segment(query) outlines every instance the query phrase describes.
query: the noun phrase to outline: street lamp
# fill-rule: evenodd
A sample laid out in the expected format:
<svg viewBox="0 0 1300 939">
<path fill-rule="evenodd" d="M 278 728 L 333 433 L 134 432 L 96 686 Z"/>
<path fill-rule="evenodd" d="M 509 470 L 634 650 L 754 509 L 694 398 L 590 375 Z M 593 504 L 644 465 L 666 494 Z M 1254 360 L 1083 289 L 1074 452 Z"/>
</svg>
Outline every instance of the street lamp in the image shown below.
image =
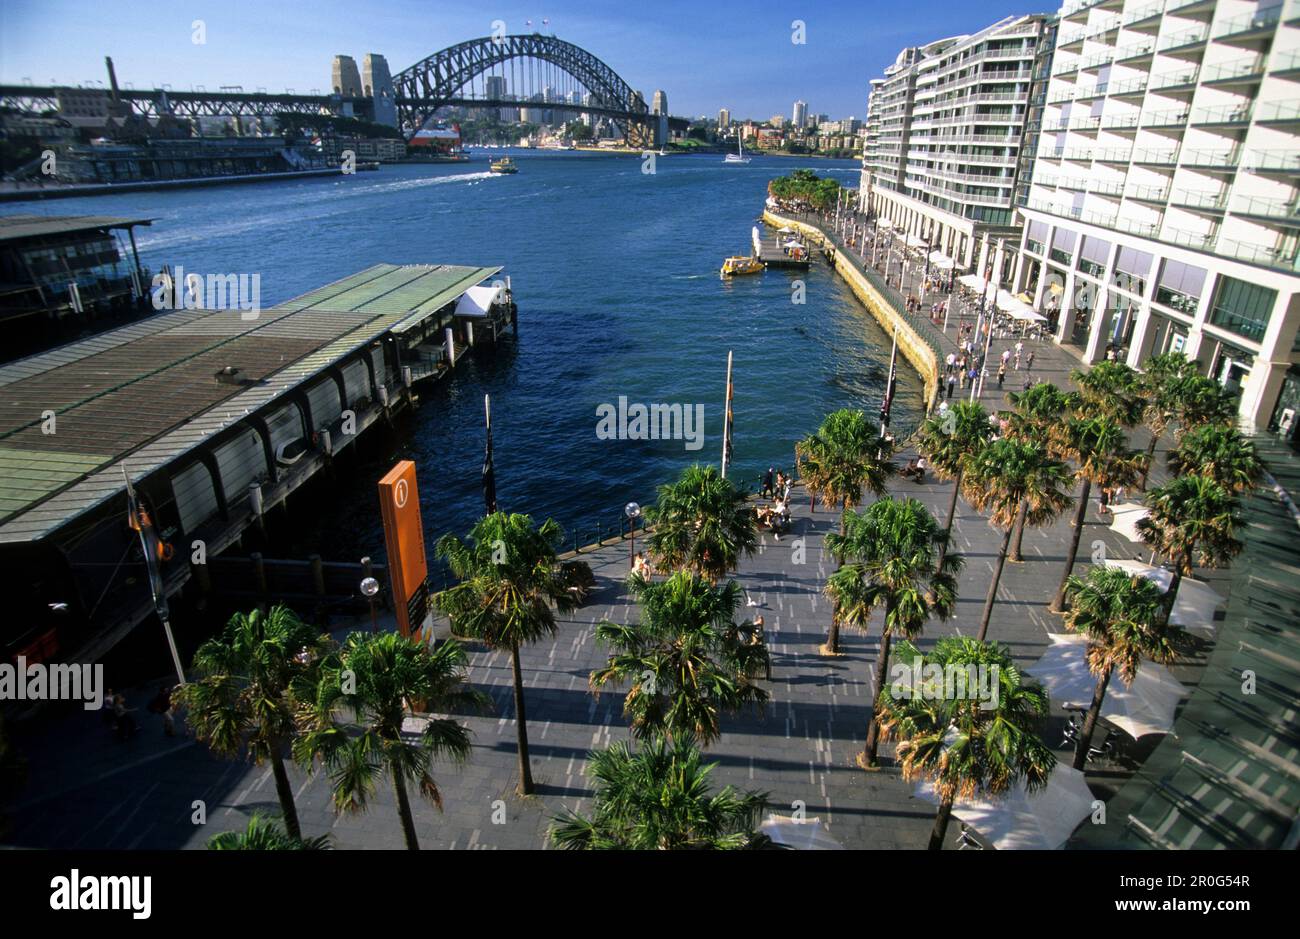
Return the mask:
<svg viewBox="0 0 1300 939">
<path fill-rule="evenodd" d="M 360 592 L 368 599 L 370 610 L 372 626 L 372 633 L 378 633 L 377 624 L 376 597 L 380 589 L 379 581 L 373 577 L 365 577 L 360 584 Z"/>
<path fill-rule="evenodd" d="M 629 557 L 629 566 L 631 569 L 634 565 L 635 547 L 635 527 L 636 521 L 641 515 L 641 507 L 634 501 L 630 501 L 625 505 L 624 512 L 629 521 L 630 538 Z"/>
</svg>

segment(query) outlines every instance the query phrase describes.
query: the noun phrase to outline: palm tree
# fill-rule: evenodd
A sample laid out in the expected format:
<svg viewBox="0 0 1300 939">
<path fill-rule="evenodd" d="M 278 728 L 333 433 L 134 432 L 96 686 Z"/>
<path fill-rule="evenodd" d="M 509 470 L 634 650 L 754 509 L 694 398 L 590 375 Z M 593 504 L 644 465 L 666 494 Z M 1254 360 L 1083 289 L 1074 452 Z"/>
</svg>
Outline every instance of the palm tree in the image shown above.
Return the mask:
<svg viewBox="0 0 1300 939">
<path fill-rule="evenodd" d="M 643 605 L 640 625 L 622 625 L 605 621 L 596 625 L 596 639 L 615 650 L 606 666 L 592 671 L 589 680 L 594 691 L 612 682 L 631 682 L 624 703 L 624 714 L 630 718 L 634 736 L 644 738 L 662 735 L 707 746 L 721 736 L 719 713 L 753 705 L 761 711 L 769 696 L 752 681 L 770 668 L 769 653 L 751 622 L 738 626 L 733 622 L 743 591 L 734 580 L 717 586 L 692 571 L 679 571 L 658 584 L 636 575 L 629 579 L 634 598 Z"/>
<path fill-rule="evenodd" d="M 1131 685 L 1144 658 L 1163 664 L 1175 661 L 1175 643 L 1186 635 L 1181 628 L 1167 625 L 1163 616 L 1164 598 L 1155 582 L 1119 569 L 1096 566 L 1089 571 L 1086 578 L 1070 577 L 1068 588 L 1073 603 L 1065 619 L 1066 628 L 1084 635 L 1090 640 L 1087 653 L 1089 669 L 1097 678 L 1092 701 L 1077 742 L 1072 768 L 1083 770 L 1109 681 L 1116 668 L 1126 686 Z"/>
<path fill-rule="evenodd" d="M 897 469 L 891 460 L 892 449 L 861 410 L 841 409 L 827 415 L 816 433 L 796 444 L 796 462 L 800 476 L 809 490 L 826 504 L 840 506 L 840 535 L 844 536 L 847 510 L 860 505 L 864 490 L 878 497 L 885 493 L 888 479 Z M 823 654 L 835 655 L 839 654 L 839 620 L 833 615 L 827 641 L 822 648 Z"/>
<path fill-rule="evenodd" d="M 874 611 L 882 610 L 884 617 L 874 688 L 885 687 L 891 640 L 896 634 L 909 641 L 917 637 L 932 614 L 946 620 L 955 608 L 958 575 L 964 562 L 960 555 L 941 556 L 947 537 L 926 507 L 916 499 L 880 499 L 861 513 L 849 511 L 845 536 L 827 535 L 827 548 L 844 563 L 828 578 L 827 592 L 832 598 L 838 617 L 847 624 L 866 632 Z M 880 727 L 879 714 L 874 712 L 858 764 L 867 769 L 876 769 Z"/>
<path fill-rule="evenodd" d="M 936 414 L 925 420 L 920 430 L 920 450 L 928 458 L 933 469 L 940 478 L 954 480 L 944 533 L 946 537 L 939 547 L 939 563 L 941 567 L 951 536 L 965 464 L 991 440 L 993 433 L 989 412 L 978 402 L 961 401 L 949 407 L 942 415 Z"/>
<path fill-rule="evenodd" d="M 1056 763 L 1055 755 L 1039 736 L 1040 725 L 1049 708 L 1049 698 L 1040 686 L 1022 683 L 1021 674 L 1006 647 L 965 637 L 944 637 L 926 657 L 908 643 L 900 644 L 896 654 L 901 663 L 916 663 L 922 675 L 934 667 L 941 676 L 969 674 L 968 669 L 982 670 L 989 684 L 989 695 L 947 694 L 946 681 L 926 681 L 907 696 L 893 694 L 882 688 L 877 702 L 884 738 L 898 740 L 896 749 L 905 780 L 930 779 L 940 802 L 928 849 L 941 850 L 954 803 L 959 798 L 1001 794 L 1021 781 L 1030 793 L 1045 786 Z M 963 683 L 952 682 L 954 690 Z"/>
<path fill-rule="evenodd" d="M 1005 531 L 986 597 L 978 637 L 981 641 L 986 637 L 999 583 L 1009 553 L 1013 528 L 1022 516 L 1029 525 L 1048 524 L 1070 505 L 1072 499 L 1065 490 L 1071 473 L 1064 463 L 1047 455 L 1041 446 L 1012 439 L 1001 439 L 990 444 L 970 461 L 963 481 L 965 498 L 980 511 L 990 510 L 990 524 Z"/>
<path fill-rule="evenodd" d="M 1166 597 L 1167 616 L 1173 609 L 1181 579 L 1192 574 L 1194 566 L 1217 568 L 1227 566 L 1245 546 L 1234 534 L 1242 522 L 1239 505 L 1234 495 L 1212 478 L 1200 475 L 1177 477 L 1160 487 L 1150 490 L 1146 500 L 1149 515 L 1135 523 L 1142 539 L 1157 554 L 1171 561 L 1173 571 Z"/>
<path fill-rule="evenodd" d="M 766 792 L 738 791 L 729 786 L 713 794 L 709 777 L 715 764 L 703 764 L 700 751 L 688 741 L 654 738 L 635 751 L 624 741 L 590 754 L 590 774 L 596 781 L 595 803 L 590 818 L 572 812 L 555 817 L 549 836 L 554 846 L 572 850 L 663 850 L 738 849 L 757 846 L 764 840 L 755 831 L 768 798 Z"/>
<path fill-rule="evenodd" d="M 1179 382 L 1176 391 L 1176 416 L 1179 436 L 1202 424 L 1231 422 L 1237 414 L 1237 404 L 1234 396 L 1215 380 L 1196 374 Z"/>
<path fill-rule="evenodd" d="M 296 737 L 294 683 L 311 677 L 319 659 L 332 646 L 329 637 L 303 621 L 289 608 L 279 604 L 266 611 L 234 614 L 221 634 L 206 641 L 197 649 L 192 666 L 193 680 L 175 690 L 173 698 L 187 710 L 187 721 L 197 737 L 219 755 L 232 757 L 245 747 L 253 763 L 270 762 L 286 831 L 290 838 L 302 839 L 293 793 L 285 766 L 285 753 Z"/>
<path fill-rule="evenodd" d="M 656 505 L 646 509 L 647 525 L 654 527 L 646 542 L 650 555 L 661 569 L 686 569 L 694 571 L 716 582 L 737 567 L 742 556 L 753 555 L 758 544 L 755 520 L 746 495 L 713 467 L 696 464 L 685 469 L 677 481 L 659 486 Z"/>
<path fill-rule="evenodd" d="M 1086 370 L 1076 369 L 1071 371 L 1071 379 L 1078 389 L 1079 405 L 1082 412 L 1094 416 L 1102 416 L 1126 428 L 1135 427 L 1142 419 L 1145 404 L 1140 374 L 1125 363 L 1117 361 L 1102 361 Z"/>
<path fill-rule="evenodd" d="M 456 634 L 476 638 L 494 649 L 509 650 L 512 662 L 520 795 L 530 795 L 534 789 L 528 746 L 524 689 L 519 648 L 556 634 L 555 612 L 569 612 L 576 606 L 557 563 L 557 552 L 564 536 L 559 524 L 549 519 L 536 529 L 528 515 L 498 512 L 481 519 L 468 534 L 468 544 L 450 533 L 439 540 L 435 553 L 446 559 L 460 583 L 435 595 L 435 605 L 447 614 Z"/>
<path fill-rule="evenodd" d="M 303 734 L 294 743 L 294 756 L 301 764 L 312 766 L 318 759 L 330 778 L 335 813 L 360 814 L 366 810 L 379 777 L 386 773 L 391 780 L 407 850 L 419 849 L 406 783 L 442 811 L 442 796 L 429 771 L 433 758 L 445 756 L 462 763 L 470 754 L 470 730 L 451 718 L 436 718 L 430 715 L 486 706 L 485 697 L 467 686 L 464 668 L 467 656 L 459 643 L 449 639 L 432 648 L 417 640 L 394 633 L 351 633 L 341 648 L 325 657 L 298 717 Z M 417 714 L 428 717 L 417 741 L 403 733 L 404 718 Z"/>
<path fill-rule="evenodd" d="M 1149 358 L 1139 381 L 1139 388 L 1144 405 L 1143 421 L 1150 433 L 1140 486 L 1145 490 L 1157 443 L 1178 415 L 1180 389 L 1187 380 L 1197 375 L 1197 366 L 1180 353 L 1163 353 Z"/>
<path fill-rule="evenodd" d="M 1059 441 L 1063 454 L 1077 464 L 1074 475 L 1082 484 L 1073 521 L 1073 533 L 1062 578 L 1050 608 L 1054 612 L 1063 612 L 1067 603 L 1066 588 L 1076 560 L 1092 485 L 1108 488 L 1132 485 L 1136 480 L 1141 462 L 1141 456 L 1127 446 L 1125 432 L 1118 422 L 1108 416 L 1101 415 L 1089 417 L 1071 417 L 1065 424 Z"/>
<path fill-rule="evenodd" d="M 207 845 L 208 850 L 254 850 L 263 851 L 328 850 L 331 846 L 329 834 L 305 840 L 292 837 L 272 821 L 255 812 L 249 820 L 245 830 L 219 833 L 208 840 Z"/>
<path fill-rule="evenodd" d="M 1079 393 L 1063 391 L 1051 383 L 1039 382 L 1026 391 L 1009 393 L 1008 397 L 1015 409 L 1008 417 L 1007 437 L 1037 446 L 1048 456 L 1058 459 L 1064 458 L 1062 434 L 1065 421 L 1083 405 Z M 1023 504 L 1015 519 L 1013 539 L 1010 560 L 1015 563 L 1023 561 L 1022 545 L 1028 507 Z"/>
<path fill-rule="evenodd" d="M 1227 490 L 1240 494 L 1250 491 L 1263 474 L 1263 467 L 1253 443 L 1247 440 L 1234 428 L 1225 424 L 1204 424 L 1188 430 L 1168 457 L 1169 470 L 1175 475 L 1203 475 L 1215 480 Z"/>
</svg>

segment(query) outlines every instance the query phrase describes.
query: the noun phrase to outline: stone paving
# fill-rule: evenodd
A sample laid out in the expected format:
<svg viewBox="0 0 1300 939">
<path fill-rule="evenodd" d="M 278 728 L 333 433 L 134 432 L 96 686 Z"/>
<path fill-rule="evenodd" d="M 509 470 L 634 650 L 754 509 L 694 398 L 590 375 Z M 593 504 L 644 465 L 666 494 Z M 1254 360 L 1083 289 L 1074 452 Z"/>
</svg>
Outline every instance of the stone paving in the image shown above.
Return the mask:
<svg viewBox="0 0 1300 939">
<path fill-rule="evenodd" d="M 831 612 L 822 588 L 833 563 L 823 551 L 823 535 L 837 525 L 833 512 L 813 512 L 799 490 L 791 532 L 778 541 L 765 533 L 758 554 L 743 563 L 738 578 L 748 596 L 739 618 L 763 614 L 774 661 L 767 713 L 727 717 L 722 739 L 709 750 L 717 783 L 767 791 L 774 811 L 785 812 L 800 802 L 846 847 L 881 849 L 925 847 L 934 807 L 914 795 L 888 758 L 880 772 L 867 773 L 855 767 L 870 713 L 872 668 L 879 639 L 879 619 L 868 633 L 842 632 L 843 656 L 830 659 L 819 654 Z M 629 737 L 619 691 L 593 696 L 587 676 L 607 655 L 594 640 L 594 624 L 605 618 L 625 623 L 639 614 L 625 592 L 628 545 L 618 542 L 583 553 L 599 581 L 587 606 L 562 620 L 556 638 L 525 649 L 523 659 L 536 796 L 524 799 L 514 795 L 517 772 L 509 655 L 470 644 L 470 679 L 494 699 L 494 714 L 465 718 L 474 735 L 473 755 L 464 766 L 440 764 L 433 769 L 446 801 L 442 815 L 427 803 L 413 802 L 422 848 L 543 848 L 551 816 L 565 809 L 588 809 L 592 790 L 585 775 L 587 751 Z M 187 738 L 163 739 L 155 717 L 140 711 L 144 731 L 128 744 L 113 744 L 98 715 L 77 713 L 46 727 L 38 740 L 24 742 L 32 765 L 31 781 L 11 812 L 11 844 L 53 848 L 199 848 L 215 832 L 240 827 L 254 810 L 277 811 L 270 768 L 217 759 Z M 1024 563 L 1006 565 L 989 637 L 1007 644 L 1021 665 L 1033 664 L 1062 623 L 1045 609 L 1059 581 L 1070 530 L 1069 513 L 1052 526 L 1025 532 Z M 304 833 L 331 832 L 338 848 L 399 848 L 402 841 L 390 788 L 383 782 L 367 814 L 335 818 L 325 779 L 290 768 Z M 954 547 L 966 558 L 956 618 L 927 626 L 922 648 L 942 635 L 975 633 L 1000 535 L 964 502 L 959 502 Z M 1142 548 L 1114 533 L 1095 515 L 1095 503 L 1089 510 L 1079 570 L 1086 569 L 1088 546 L 1100 539 L 1111 556 L 1147 559 Z M 1034 378 L 1065 384 L 1077 360 L 1052 343 L 1035 343 Z M 922 485 L 896 479 L 893 492 L 922 499 L 942 522 L 951 488 L 930 476 Z M 1132 772 L 1132 765 L 1090 765 L 1089 782 L 1102 798 Z M 1053 745 L 1061 744 L 1062 702 L 1056 702 L 1046 738 Z M 1203 658 L 1173 669 L 1183 683 L 1195 684 Z M 207 824 L 193 824 L 196 799 L 206 804 Z M 992 380 L 983 397 L 991 408 L 1002 403 Z M 1150 736 L 1129 750 L 1137 758 L 1158 739 Z M 1208 579 L 1225 592 L 1225 577 L 1210 572 Z M 994 340 L 992 357 L 1015 340 Z"/>
</svg>

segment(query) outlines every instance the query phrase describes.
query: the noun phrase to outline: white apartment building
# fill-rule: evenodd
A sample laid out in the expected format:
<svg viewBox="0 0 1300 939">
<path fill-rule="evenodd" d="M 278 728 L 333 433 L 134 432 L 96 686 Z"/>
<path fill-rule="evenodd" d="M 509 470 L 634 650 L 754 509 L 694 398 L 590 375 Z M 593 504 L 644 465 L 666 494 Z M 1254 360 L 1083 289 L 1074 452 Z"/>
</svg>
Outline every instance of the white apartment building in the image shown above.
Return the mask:
<svg viewBox="0 0 1300 939">
<path fill-rule="evenodd" d="M 1275 428 L 1300 410 L 1297 328 L 1300 317 L 1300 0 L 1076 0 L 1062 8 L 1037 158 L 1022 215 L 1025 221 L 1013 290 L 1031 293 L 1036 307 L 1053 318 L 1056 341 L 1074 345 L 1085 362 L 1096 362 L 1110 353 L 1139 369 L 1151 354 L 1174 350 L 1198 360 L 1204 372 L 1240 395 L 1240 416 L 1248 428 Z"/>
<path fill-rule="evenodd" d="M 969 268 L 986 234 L 1011 236 L 1015 226 L 1016 182 L 1028 180 L 1033 156 L 1022 152 L 1025 134 L 1033 127 L 1047 75 L 1053 28 L 1052 17 L 1035 14 L 1009 17 L 974 34 L 943 39 L 921 47 L 904 49 L 882 78 L 872 80 L 860 191 L 870 211 L 952 259 L 958 267 Z"/>
</svg>

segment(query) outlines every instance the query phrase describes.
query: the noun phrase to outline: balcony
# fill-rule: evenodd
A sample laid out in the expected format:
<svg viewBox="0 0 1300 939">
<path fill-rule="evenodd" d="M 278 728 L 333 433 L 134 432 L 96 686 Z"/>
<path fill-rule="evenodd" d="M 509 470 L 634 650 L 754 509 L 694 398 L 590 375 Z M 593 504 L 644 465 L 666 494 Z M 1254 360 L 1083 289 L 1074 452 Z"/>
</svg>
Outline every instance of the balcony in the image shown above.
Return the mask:
<svg viewBox="0 0 1300 939">
<path fill-rule="evenodd" d="M 1102 129 L 1111 130 L 1127 130 L 1136 129 L 1139 125 L 1139 115 L 1135 114 L 1121 116 L 1104 116 L 1102 120 Z"/>
<path fill-rule="evenodd" d="M 1300 150 L 1291 149 L 1250 150 L 1242 162 L 1242 168 L 1248 172 L 1257 173 L 1261 172 L 1300 173 Z"/>
<path fill-rule="evenodd" d="M 1270 7 L 1259 9 L 1254 12 L 1234 17 L 1221 23 L 1213 35 L 1217 40 L 1248 41 L 1270 36 L 1274 28 L 1280 20 L 1282 4 L 1279 3 Z"/>
<path fill-rule="evenodd" d="M 1126 197 L 1137 201 L 1157 203 L 1162 203 L 1166 200 L 1169 190 L 1168 186 L 1137 185 L 1132 187 L 1125 193 Z"/>
<path fill-rule="evenodd" d="M 1160 52 L 1170 54 L 1197 48 L 1204 44 L 1208 37 L 1209 29 L 1208 23 L 1194 27 L 1184 29 L 1172 34 L 1160 41 L 1158 48 Z"/>
<path fill-rule="evenodd" d="M 1233 214 L 1297 225 L 1300 225 L 1300 199 L 1293 197 L 1288 199 L 1257 197 L 1239 197 L 1231 209 Z"/>
<path fill-rule="evenodd" d="M 1071 151 L 1075 156 L 1066 155 L 1066 159 L 1072 159 L 1082 161 L 1094 160 L 1098 162 L 1108 163 L 1125 164 L 1129 162 L 1132 154 L 1131 148 L 1112 148 L 1108 149 Z"/>
<path fill-rule="evenodd" d="M 1242 125 L 1250 122 L 1252 109 L 1249 101 L 1238 104 L 1228 105 L 1197 109 L 1191 117 L 1191 123 L 1198 125 Z"/>
<path fill-rule="evenodd" d="M 1264 56 L 1254 56 L 1244 60 L 1212 66 L 1205 67 L 1201 82 L 1208 84 L 1224 84 L 1234 82 L 1248 82 L 1261 78 L 1264 73 Z"/>
<path fill-rule="evenodd" d="M 1149 56 L 1154 52 L 1155 46 L 1154 40 L 1143 42 L 1115 51 L 1113 59 L 1116 63 L 1121 63 Z"/>
<path fill-rule="evenodd" d="M 1276 247 L 1270 248 L 1255 243 L 1226 239 L 1220 242 L 1219 249 L 1220 253 L 1254 264 L 1291 271 L 1296 270 L 1297 260 L 1294 249 L 1285 253 Z"/>
<path fill-rule="evenodd" d="M 1217 237 L 1217 232 L 1193 232 L 1166 226 L 1159 236 L 1159 240 L 1170 243 L 1199 250 L 1212 250 Z"/>
<path fill-rule="evenodd" d="M 1300 101 L 1272 101 L 1258 104 L 1255 115 L 1256 122 L 1264 123 L 1279 124 L 1300 122 Z"/>
<path fill-rule="evenodd" d="M 1144 24 L 1159 24 L 1166 3 L 1162 0 L 1144 6 L 1134 11 L 1122 20 L 1122 25 L 1129 28 L 1138 28 Z"/>
<path fill-rule="evenodd" d="M 1224 210 L 1227 199 L 1227 191 L 1199 190 L 1187 190 L 1181 189 L 1175 191 L 1169 204 L 1176 207 L 1205 211 L 1220 212 Z"/>
<path fill-rule="evenodd" d="M 1144 116 L 1141 121 L 1141 125 L 1145 128 L 1153 129 L 1158 128 L 1181 127 L 1185 126 L 1190 110 L 1186 108 L 1177 108 L 1153 112 Z"/>
<path fill-rule="evenodd" d="M 1130 79 L 1109 82 L 1109 93 L 1111 97 L 1117 97 L 1136 94 L 1141 94 L 1146 90 L 1148 83 L 1148 76 L 1143 75 Z"/>
<path fill-rule="evenodd" d="M 1195 88 L 1199 72 L 1199 66 L 1176 71 L 1163 73 L 1152 78 L 1151 83 L 1151 89 L 1167 92 L 1172 89 L 1181 88 Z"/>
<path fill-rule="evenodd" d="M 1235 171 L 1241 155 L 1240 147 L 1225 148 L 1195 149 L 1184 151 L 1182 162 L 1184 167 L 1227 172 Z"/>
<path fill-rule="evenodd" d="M 1287 53 L 1274 53 L 1268 67 L 1269 71 L 1276 75 L 1288 77 L 1300 72 L 1300 51 L 1294 51 Z"/>
<path fill-rule="evenodd" d="M 1136 164 L 1159 165 L 1175 165 L 1178 158 L 1178 148 L 1145 148 L 1134 152 L 1132 162 Z"/>
</svg>

